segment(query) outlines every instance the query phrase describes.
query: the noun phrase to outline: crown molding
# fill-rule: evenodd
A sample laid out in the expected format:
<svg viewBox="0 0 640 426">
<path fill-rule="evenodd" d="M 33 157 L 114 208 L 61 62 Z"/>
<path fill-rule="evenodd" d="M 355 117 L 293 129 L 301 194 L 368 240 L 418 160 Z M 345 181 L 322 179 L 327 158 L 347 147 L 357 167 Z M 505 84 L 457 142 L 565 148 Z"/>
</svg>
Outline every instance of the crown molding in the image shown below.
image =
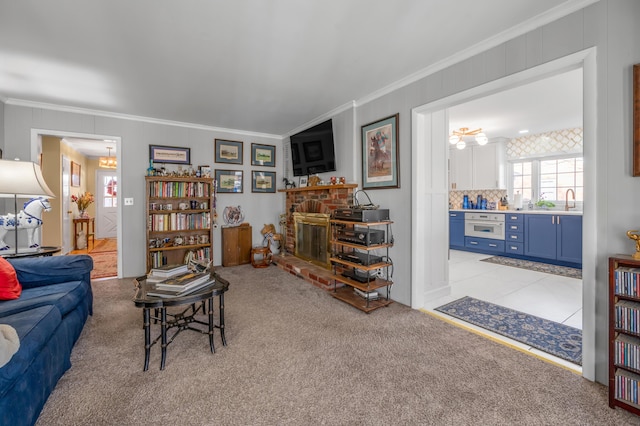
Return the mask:
<svg viewBox="0 0 640 426">
<path fill-rule="evenodd" d="M 11 98 L 7 98 L 4 104 L 33 108 L 45 109 L 63 112 L 91 115 L 126 120 L 179 127 L 201 130 L 227 133 L 241 136 L 256 137 L 282 140 L 282 136 L 271 134 L 216 127 L 176 121 L 159 119 L 147 117 L 124 114 L 84 108 L 65 106 L 39 102 L 29 101 Z"/>
<path fill-rule="evenodd" d="M 469 47 L 430 66 L 411 74 L 406 77 L 356 100 L 356 106 L 360 106 L 372 101 L 433 74 L 506 42 L 559 19 L 572 13 L 585 8 L 590 5 L 598 2 L 600 0 L 570 0 L 531 18 L 524 22 Z"/>
</svg>

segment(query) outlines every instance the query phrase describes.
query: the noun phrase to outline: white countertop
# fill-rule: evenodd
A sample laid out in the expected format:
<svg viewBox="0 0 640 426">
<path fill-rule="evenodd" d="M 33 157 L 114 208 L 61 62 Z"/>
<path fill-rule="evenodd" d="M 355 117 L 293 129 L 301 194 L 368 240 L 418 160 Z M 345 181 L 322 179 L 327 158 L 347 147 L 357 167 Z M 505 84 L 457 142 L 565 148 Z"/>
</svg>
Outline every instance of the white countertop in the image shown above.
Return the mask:
<svg viewBox="0 0 640 426">
<path fill-rule="evenodd" d="M 494 214 L 503 213 L 536 214 L 563 215 L 581 215 L 584 213 L 582 211 L 568 210 L 570 211 L 560 210 L 546 210 L 538 209 L 530 210 L 526 209 L 518 210 L 491 210 L 469 209 L 449 209 L 450 212 L 458 212 L 481 213 L 490 213 Z"/>
</svg>

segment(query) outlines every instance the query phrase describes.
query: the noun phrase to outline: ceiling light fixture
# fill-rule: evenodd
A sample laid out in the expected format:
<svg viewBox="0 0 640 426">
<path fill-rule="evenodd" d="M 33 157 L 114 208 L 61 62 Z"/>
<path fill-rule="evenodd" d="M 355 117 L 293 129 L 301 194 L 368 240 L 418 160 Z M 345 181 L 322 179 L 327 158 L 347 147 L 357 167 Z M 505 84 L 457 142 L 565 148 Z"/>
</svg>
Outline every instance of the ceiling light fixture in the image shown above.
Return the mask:
<svg viewBox="0 0 640 426">
<path fill-rule="evenodd" d="M 108 151 L 108 157 L 100 157 L 99 162 L 99 167 L 102 168 L 109 168 L 113 169 L 117 168 L 117 162 L 116 158 L 112 157 L 111 156 L 111 152 L 112 147 L 107 147 Z"/>
<path fill-rule="evenodd" d="M 482 146 L 488 144 L 488 139 L 486 135 L 482 132 L 482 127 L 474 130 L 469 130 L 469 128 L 463 127 L 458 130 L 453 130 L 449 138 L 449 143 L 456 146 L 459 149 L 463 149 L 466 147 L 466 143 L 462 140 L 466 136 L 474 136 L 477 143 Z"/>
</svg>

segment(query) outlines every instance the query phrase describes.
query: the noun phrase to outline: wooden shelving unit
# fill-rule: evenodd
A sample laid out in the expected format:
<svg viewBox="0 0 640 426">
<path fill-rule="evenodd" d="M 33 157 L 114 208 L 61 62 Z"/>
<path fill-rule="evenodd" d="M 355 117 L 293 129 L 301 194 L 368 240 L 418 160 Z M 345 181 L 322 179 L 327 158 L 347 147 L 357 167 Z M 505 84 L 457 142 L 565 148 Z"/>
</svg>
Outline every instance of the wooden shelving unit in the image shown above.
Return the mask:
<svg viewBox="0 0 640 426">
<path fill-rule="evenodd" d="M 166 264 L 183 263 L 186 255 L 191 251 L 195 259 L 209 261 L 213 260 L 213 234 L 211 225 L 213 220 L 213 203 L 215 187 L 212 178 L 146 176 L 147 256 L 147 272 L 152 268 Z"/>
<path fill-rule="evenodd" d="M 334 290 L 332 295 L 336 298 L 367 313 L 390 304 L 390 294 L 392 283 L 389 268 L 393 267 L 388 255 L 393 243 L 389 242 L 391 221 L 375 222 L 361 222 L 342 220 L 330 220 L 331 234 L 332 255 L 330 259 L 333 269 Z M 342 254 L 360 253 L 368 260 L 376 250 L 382 250 L 384 254 L 379 261 L 375 262 L 369 261 L 362 263 L 339 257 Z M 370 241 L 372 229 L 384 228 L 384 241 Z M 363 297 L 357 293 L 355 289 L 365 293 L 377 292 L 382 289 L 386 290 L 384 296 L 380 294 L 376 300 Z M 353 273 L 357 271 L 366 278 L 362 281 L 343 275 L 346 271 Z M 355 236 L 353 238 L 345 238 L 345 232 Z M 341 283 L 345 285 L 339 288 L 337 283 Z"/>
<path fill-rule="evenodd" d="M 640 416 L 640 261 L 629 256 L 619 255 L 609 258 L 609 404 L 611 408 L 620 407 Z"/>
</svg>

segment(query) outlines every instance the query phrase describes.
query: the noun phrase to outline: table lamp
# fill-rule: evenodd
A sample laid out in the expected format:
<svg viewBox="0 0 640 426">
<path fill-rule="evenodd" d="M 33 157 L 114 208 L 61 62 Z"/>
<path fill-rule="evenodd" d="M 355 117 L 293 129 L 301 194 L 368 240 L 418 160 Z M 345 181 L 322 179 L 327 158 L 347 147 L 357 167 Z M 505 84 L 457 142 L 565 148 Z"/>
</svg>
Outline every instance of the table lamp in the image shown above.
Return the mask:
<svg viewBox="0 0 640 426">
<path fill-rule="evenodd" d="M 14 198 L 14 212 L 16 219 L 18 214 L 17 198 L 30 198 L 39 197 L 52 198 L 56 196 L 47 185 L 41 173 L 40 166 L 32 162 L 5 160 L 0 160 L 0 198 Z M 14 219 L 15 243 L 15 254 L 18 254 L 18 221 Z M 0 251 L 1 254 L 7 251 Z"/>
</svg>

